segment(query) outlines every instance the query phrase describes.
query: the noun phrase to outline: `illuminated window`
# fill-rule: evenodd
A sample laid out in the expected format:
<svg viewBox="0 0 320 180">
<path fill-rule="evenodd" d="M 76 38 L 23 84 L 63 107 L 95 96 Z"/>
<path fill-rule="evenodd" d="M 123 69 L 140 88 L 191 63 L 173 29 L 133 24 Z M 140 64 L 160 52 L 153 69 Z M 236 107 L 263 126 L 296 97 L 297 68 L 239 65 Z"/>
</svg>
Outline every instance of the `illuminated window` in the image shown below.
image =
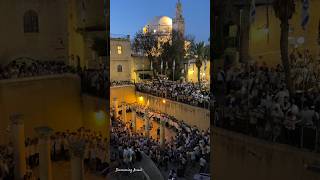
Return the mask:
<svg viewBox="0 0 320 180">
<path fill-rule="evenodd" d="M 38 15 L 35 11 L 31 10 L 30 10 L 26 12 L 25 13 L 23 18 L 24 26 L 24 33 L 35 33 L 39 32 L 39 28 Z"/>
<path fill-rule="evenodd" d="M 117 46 L 117 52 L 118 54 L 122 54 L 122 46 Z"/>
<path fill-rule="evenodd" d="M 122 65 L 118 65 L 117 68 L 117 72 L 122 72 Z"/>
</svg>

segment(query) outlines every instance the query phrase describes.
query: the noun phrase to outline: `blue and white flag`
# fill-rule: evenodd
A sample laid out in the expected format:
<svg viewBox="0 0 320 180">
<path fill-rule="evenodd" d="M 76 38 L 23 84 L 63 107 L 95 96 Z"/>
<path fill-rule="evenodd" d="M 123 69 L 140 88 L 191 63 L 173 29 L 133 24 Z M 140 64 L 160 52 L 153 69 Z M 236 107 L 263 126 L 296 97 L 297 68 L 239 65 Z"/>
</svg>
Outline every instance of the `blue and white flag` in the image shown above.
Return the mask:
<svg viewBox="0 0 320 180">
<path fill-rule="evenodd" d="M 252 0 L 250 7 L 250 23 L 254 23 L 255 22 L 256 12 L 255 0 Z"/>
<path fill-rule="evenodd" d="M 302 7 L 302 14 L 301 25 L 304 30 L 305 30 L 307 24 L 309 20 L 309 0 L 303 0 Z"/>
</svg>

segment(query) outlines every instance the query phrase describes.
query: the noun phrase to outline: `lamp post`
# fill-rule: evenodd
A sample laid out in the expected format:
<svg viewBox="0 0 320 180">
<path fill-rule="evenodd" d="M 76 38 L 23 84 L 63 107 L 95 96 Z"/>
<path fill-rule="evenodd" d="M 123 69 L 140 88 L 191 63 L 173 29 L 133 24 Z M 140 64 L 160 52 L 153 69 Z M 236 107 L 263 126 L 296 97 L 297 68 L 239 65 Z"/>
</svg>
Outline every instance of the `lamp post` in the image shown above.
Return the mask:
<svg viewBox="0 0 320 180">
<path fill-rule="evenodd" d="M 163 147 L 165 143 L 165 129 L 164 125 L 165 127 L 165 122 L 163 118 L 161 118 L 160 121 L 160 146 Z M 167 113 L 166 110 L 166 102 L 163 98 L 162 104 L 163 103 L 165 111 L 165 113 Z"/>
</svg>

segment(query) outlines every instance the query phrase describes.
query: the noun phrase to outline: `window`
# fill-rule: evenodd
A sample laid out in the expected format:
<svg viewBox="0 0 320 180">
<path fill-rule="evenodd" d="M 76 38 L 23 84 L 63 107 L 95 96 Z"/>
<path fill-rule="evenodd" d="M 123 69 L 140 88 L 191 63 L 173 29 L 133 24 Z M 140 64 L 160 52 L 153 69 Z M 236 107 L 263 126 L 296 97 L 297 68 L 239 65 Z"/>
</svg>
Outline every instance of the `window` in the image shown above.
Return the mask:
<svg viewBox="0 0 320 180">
<path fill-rule="evenodd" d="M 122 65 L 118 65 L 117 68 L 117 72 L 122 72 Z"/>
<path fill-rule="evenodd" d="M 39 32 L 39 28 L 38 15 L 35 11 L 31 10 L 30 10 L 26 12 L 25 13 L 23 18 L 24 24 L 24 33 L 35 33 Z"/>
<path fill-rule="evenodd" d="M 117 52 L 118 54 L 122 54 L 122 46 L 117 46 Z"/>
</svg>

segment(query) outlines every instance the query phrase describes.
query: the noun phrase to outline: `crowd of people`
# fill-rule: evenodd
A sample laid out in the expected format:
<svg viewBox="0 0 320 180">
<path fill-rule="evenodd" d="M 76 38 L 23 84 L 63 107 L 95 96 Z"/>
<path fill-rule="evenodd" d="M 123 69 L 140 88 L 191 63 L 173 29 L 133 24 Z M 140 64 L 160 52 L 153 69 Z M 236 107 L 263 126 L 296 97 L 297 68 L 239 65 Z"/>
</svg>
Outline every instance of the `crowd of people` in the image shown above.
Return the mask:
<svg viewBox="0 0 320 180">
<path fill-rule="evenodd" d="M 317 134 L 320 127 L 319 119 L 320 103 L 320 95 L 318 87 L 313 85 L 311 89 L 301 88 L 304 80 L 300 80 L 300 85 L 296 80 L 293 86 L 294 91 L 290 93 L 286 85 L 284 69 L 279 65 L 274 68 L 267 67 L 265 64 L 260 65 L 256 65 L 235 67 L 227 69 L 226 74 L 220 67 L 218 73 L 216 90 L 220 97 L 224 97 L 222 101 L 216 105 L 216 110 L 215 125 L 227 128 L 271 141 L 289 144 L 299 147 L 303 147 L 314 151 L 319 141 L 317 138 Z M 292 77 L 306 79 L 299 74 L 301 67 L 307 71 L 303 74 L 311 74 L 311 69 L 307 69 L 301 64 L 310 64 L 305 62 L 309 62 L 310 60 L 307 52 L 302 55 L 296 56 L 294 51 L 290 56 L 292 62 Z"/>
<path fill-rule="evenodd" d="M 314 60 L 310 53 L 308 49 L 306 49 L 302 52 L 301 53 L 298 49 L 294 49 L 290 54 L 290 64 L 292 71 L 292 81 L 294 82 L 294 86 L 298 89 L 307 89 L 312 88 L 315 86 L 319 86 L 320 70 L 319 72 L 320 66 L 320 61 L 318 60 Z"/>
<path fill-rule="evenodd" d="M 11 143 L 10 143 L 6 145 L 1 145 L 0 148 L 0 179 L 4 180 L 8 180 L 13 179 L 14 175 L 13 174 L 14 165 L 13 160 L 13 148 Z"/>
<path fill-rule="evenodd" d="M 130 81 L 112 81 L 110 86 L 112 87 L 117 86 L 132 85 L 134 85 L 134 83 Z"/>
<path fill-rule="evenodd" d="M 109 74 L 105 68 L 101 68 L 97 70 L 84 69 L 80 74 L 82 90 L 83 92 L 95 95 L 101 97 L 107 97 L 109 96 L 108 89 Z"/>
<path fill-rule="evenodd" d="M 72 144 L 74 140 L 76 140 L 84 143 L 84 147 L 83 156 L 85 168 L 86 172 L 89 172 L 102 175 L 105 175 L 108 171 L 109 164 L 107 162 L 107 138 L 103 138 L 100 132 L 92 131 L 81 126 L 77 131 L 72 132 L 68 130 L 64 132 L 57 132 L 53 134 L 50 138 L 51 146 L 51 159 L 53 162 L 60 161 L 69 161 L 72 155 Z M 26 146 L 26 160 L 28 169 L 32 171 L 32 169 L 39 166 L 39 149 L 38 145 L 39 139 L 37 138 L 26 138 L 25 144 Z M 81 149 L 78 150 L 81 151 Z"/>
<path fill-rule="evenodd" d="M 200 87 L 198 83 L 186 82 L 177 82 L 166 80 L 153 80 L 151 81 L 145 81 L 138 83 L 136 83 L 136 90 L 141 92 L 148 93 L 152 94 L 153 95 L 166 98 L 191 105 L 200 107 L 209 108 L 210 99 L 210 95 L 209 89 L 208 89 L 204 87 Z"/>
<path fill-rule="evenodd" d="M 154 111 L 152 109 L 135 105 L 137 116 L 142 117 L 146 116 L 156 122 L 165 121 L 165 126 L 175 131 L 176 136 L 165 142 L 163 147 L 160 146 L 159 137 L 160 135 L 158 130 L 157 134 L 157 138 L 147 137 L 143 135 L 143 133 L 133 131 L 132 121 L 127 122 L 127 124 L 119 119 L 112 118 L 112 122 L 111 145 L 119 151 L 113 154 L 113 159 L 117 159 L 120 158 L 126 166 L 132 167 L 135 161 L 141 160 L 141 156 L 140 153 L 143 152 L 151 158 L 161 170 L 166 171 L 170 170 L 168 168 L 172 168 L 167 175 L 170 178 L 183 177 L 186 173 L 186 169 L 198 167 L 200 169 L 196 172 L 204 173 L 209 171 L 208 165 L 210 154 L 210 134 L 209 130 L 205 131 L 199 131 L 196 127 L 192 127 L 183 122 L 178 120 L 173 117 L 166 114 Z M 127 111 L 130 112 L 132 108 L 128 107 Z"/>
<path fill-rule="evenodd" d="M 0 66 L 0 79 L 8 79 L 19 78 L 28 77 L 39 76 L 56 74 L 67 73 L 75 73 L 76 71 L 75 69 L 70 66 L 66 65 L 64 62 L 56 61 L 38 61 L 22 62 L 12 61 L 12 62 L 4 66 Z"/>
</svg>

